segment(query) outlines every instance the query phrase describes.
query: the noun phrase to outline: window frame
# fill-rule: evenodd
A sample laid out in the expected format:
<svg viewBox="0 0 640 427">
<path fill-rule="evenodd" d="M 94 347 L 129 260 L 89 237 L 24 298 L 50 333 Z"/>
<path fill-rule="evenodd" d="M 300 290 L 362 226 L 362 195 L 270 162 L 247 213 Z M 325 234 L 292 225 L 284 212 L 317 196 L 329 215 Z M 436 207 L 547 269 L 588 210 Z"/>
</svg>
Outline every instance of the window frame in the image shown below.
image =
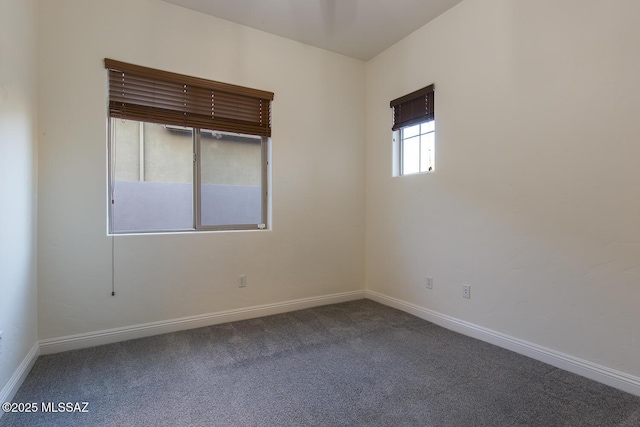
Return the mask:
<svg viewBox="0 0 640 427">
<path fill-rule="evenodd" d="M 108 147 L 108 171 L 109 175 L 108 184 L 108 235 L 157 234 L 189 233 L 196 232 L 269 230 L 268 216 L 269 196 L 269 151 L 270 138 L 266 136 L 243 134 L 236 134 L 253 136 L 260 139 L 261 167 L 261 222 L 257 224 L 203 225 L 201 220 L 202 216 L 202 191 L 201 136 L 202 128 L 187 127 L 192 130 L 192 190 L 193 194 L 192 201 L 192 228 L 186 229 L 146 230 L 114 231 L 114 186 L 115 182 L 113 169 L 114 163 L 113 158 L 115 154 L 115 135 L 113 131 L 113 121 L 120 119 L 115 117 L 107 117 Z M 141 125 L 147 122 L 138 121 Z M 216 129 L 203 129 L 207 131 Z M 229 134 L 234 134 L 230 132 L 223 132 Z"/>
<path fill-rule="evenodd" d="M 434 173 L 435 171 L 435 119 L 431 119 L 408 126 L 403 127 L 397 130 L 397 135 L 393 138 L 399 138 L 398 151 L 399 164 L 397 176 L 404 176 Z M 404 159 L 405 139 L 409 139 L 411 138 L 420 138 L 418 145 L 419 152 L 418 159 L 419 167 L 417 172 L 407 173 L 405 172 Z M 430 134 L 434 134 L 434 158 L 431 169 L 425 171 L 421 170 L 422 164 L 422 149 L 423 149 L 421 137 Z M 404 138 L 404 131 L 409 127 L 415 126 L 417 125 L 421 127 L 418 134 L 408 138 Z M 433 121 L 433 129 L 426 132 L 422 133 L 422 126 Z"/>
<path fill-rule="evenodd" d="M 393 134 L 392 157 L 392 176 L 402 176 L 432 173 L 435 171 L 435 148 L 436 144 L 435 123 L 435 84 L 432 84 L 408 94 L 392 100 L 389 104 L 393 111 L 393 123 L 392 130 Z M 404 132 L 408 127 L 419 126 L 417 137 L 419 138 L 418 145 L 419 152 L 418 157 L 418 171 L 413 173 L 405 173 L 404 157 L 405 147 L 405 141 Z M 434 158 L 432 163 L 431 170 L 421 171 L 422 163 L 422 135 L 433 134 L 433 150 Z M 421 129 L 423 125 L 433 121 L 433 130 L 423 133 Z"/>
<path fill-rule="evenodd" d="M 202 173 L 201 152 L 201 132 L 202 128 L 194 128 L 194 150 L 193 148 L 194 164 L 193 171 L 194 175 L 193 184 L 193 197 L 194 227 L 192 231 L 211 231 L 234 230 L 258 230 L 267 229 L 268 199 L 268 150 L 269 138 L 265 136 L 260 136 L 261 144 L 261 223 L 257 224 L 210 225 L 202 225 L 202 212 L 201 199 L 202 184 L 201 177 Z"/>
<path fill-rule="evenodd" d="M 258 230 L 269 229 L 270 200 L 271 106 L 274 96 L 272 92 L 159 70 L 105 58 L 104 63 L 107 73 L 107 137 L 108 209 L 107 234 L 154 234 L 234 230 Z M 185 127 L 192 130 L 192 201 L 192 228 L 175 230 L 146 230 L 114 231 L 114 200 L 116 136 L 114 132 L 113 120 L 118 119 L 134 120 L 141 124 L 146 123 Z M 260 140 L 261 193 L 260 224 L 202 225 L 202 183 L 201 134 L 202 130 L 220 132 L 224 134 L 254 137 Z"/>
</svg>

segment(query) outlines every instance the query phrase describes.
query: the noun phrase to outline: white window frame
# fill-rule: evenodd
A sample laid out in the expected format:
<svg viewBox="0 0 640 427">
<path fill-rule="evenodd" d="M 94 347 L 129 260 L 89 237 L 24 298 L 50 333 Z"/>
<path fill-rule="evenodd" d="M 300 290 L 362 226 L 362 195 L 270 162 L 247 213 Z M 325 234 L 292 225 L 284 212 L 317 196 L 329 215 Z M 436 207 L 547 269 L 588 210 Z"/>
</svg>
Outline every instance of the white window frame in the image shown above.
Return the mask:
<svg viewBox="0 0 640 427">
<path fill-rule="evenodd" d="M 202 198 L 201 193 L 202 184 L 201 179 L 202 172 L 201 155 L 201 134 L 203 130 L 207 133 L 207 129 L 194 128 L 194 165 L 193 169 L 194 175 L 193 183 L 194 191 L 193 203 L 194 221 L 194 231 L 201 231 L 236 230 L 253 230 L 257 229 L 262 230 L 267 228 L 268 202 L 268 169 L 269 165 L 268 156 L 268 151 L 269 137 L 259 137 L 261 140 L 261 223 L 257 224 L 211 225 L 203 225 L 201 219 L 201 202 Z M 234 135 L 226 132 L 220 132 L 218 133 Z"/>
<path fill-rule="evenodd" d="M 398 158 L 399 163 L 398 166 L 398 176 L 416 175 L 436 172 L 435 171 L 435 134 L 436 136 L 435 120 L 425 120 L 425 121 L 409 126 L 404 127 L 396 131 L 397 135 L 394 135 L 394 139 L 398 138 L 398 151 L 399 149 Z M 432 167 L 428 170 L 422 170 L 422 143 L 418 142 L 418 172 L 406 173 L 404 165 L 404 153 L 405 141 L 404 132 L 407 128 L 420 125 L 420 129 L 417 134 L 406 139 L 415 138 L 419 138 L 423 135 L 433 134 L 434 141 L 433 148 L 433 154 Z M 426 132 L 422 132 L 422 125 L 427 124 L 428 123 L 433 123 L 433 129 Z"/>
<path fill-rule="evenodd" d="M 214 130 L 197 128 L 185 128 L 193 131 L 192 152 L 193 164 L 192 168 L 193 174 L 193 204 L 192 208 L 193 222 L 193 227 L 189 229 L 161 230 L 147 230 L 113 231 L 113 217 L 114 197 L 113 186 L 115 182 L 112 168 L 114 167 L 113 157 L 115 153 L 115 136 L 112 122 L 118 118 L 108 118 L 108 171 L 109 175 L 108 184 L 108 235 L 142 234 L 159 234 L 191 232 L 202 232 L 240 230 L 268 230 L 269 196 L 269 179 L 270 173 L 269 169 L 270 137 L 246 134 L 260 139 L 261 143 L 261 222 L 257 224 L 207 225 L 203 225 L 201 219 L 201 203 L 202 199 L 201 190 L 201 177 L 202 173 L 201 156 L 201 132 L 218 132 Z M 237 135 L 229 132 L 219 132 L 220 134 Z M 175 126 L 164 125 L 170 127 L 179 128 Z"/>
</svg>

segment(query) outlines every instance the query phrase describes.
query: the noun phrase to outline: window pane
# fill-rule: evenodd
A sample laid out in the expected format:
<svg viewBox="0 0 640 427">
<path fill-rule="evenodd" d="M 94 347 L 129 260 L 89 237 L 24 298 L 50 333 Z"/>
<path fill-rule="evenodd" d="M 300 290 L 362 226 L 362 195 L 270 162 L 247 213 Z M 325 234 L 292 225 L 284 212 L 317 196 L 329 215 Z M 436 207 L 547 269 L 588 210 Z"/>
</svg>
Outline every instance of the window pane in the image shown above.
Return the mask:
<svg viewBox="0 0 640 427">
<path fill-rule="evenodd" d="M 420 136 L 421 140 L 421 151 L 420 168 L 420 172 L 425 172 L 432 171 L 434 167 L 434 163 L 435 155 L 434 157 L 435 136 L 435 132 L 431 132 Z"/>
<path fill-rule="evenodd" d="M 259 224 L 263 222 L 262 215 L 262 139 L 257 136 L 221 133 L 203 130 L 201 136 L 201 224 L 205 226 L 213 226 L 247 224 Z"/>
<path fill-rule="evenodd" d="M 113 232 L 164 231 L 193 229 L 193 164 L 192 159 L 193 147 L 192 130 L 187 128 L 172 129 L 166 126 L 123 119 L 111 119 L 113 142 L 111 161 L 114 172 L 112 187 L 114 201 L 111 214 Z"/>
<path fill-rule="evenodd" d="M 430 121 L 425 123 L 420 124 L 421 128 L 420 133 L 425 133 L 434 131 L 435 127 L 435 121 L 433 120 Z"/>
<path fill-rule="evenodd" d="M 419 172 L 420 161 L 420 146 L 419 148 L 420 137 L 412 137 L 414 138 L 404 139 L 403 144 L 403 165 L 402 174 L 413 174 Z"/>
<path fill-rule="evenodd" d="M 403 134 L 402 135 L 403 138 L 410 138 L 414 136 L 417 136 L 420 132 L 420 124 L 408 127 L 402 129 Z"/>
</svg>

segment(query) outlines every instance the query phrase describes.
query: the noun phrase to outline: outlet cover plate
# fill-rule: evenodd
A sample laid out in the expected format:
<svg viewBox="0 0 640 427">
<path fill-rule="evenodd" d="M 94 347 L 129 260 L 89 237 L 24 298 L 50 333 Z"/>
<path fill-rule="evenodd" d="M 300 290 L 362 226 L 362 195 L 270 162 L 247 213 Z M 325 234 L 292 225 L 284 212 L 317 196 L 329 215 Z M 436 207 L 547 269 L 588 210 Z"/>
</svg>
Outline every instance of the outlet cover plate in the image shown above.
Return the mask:
<svg viewBox="0 0 640 427">
<path fill-rule="evenodd" d="M 463 298 L 470 299 L 471 297 L 470 293 L 471 287 L 471 285 L 467 284 L 463 284 Z"/>
</svg>

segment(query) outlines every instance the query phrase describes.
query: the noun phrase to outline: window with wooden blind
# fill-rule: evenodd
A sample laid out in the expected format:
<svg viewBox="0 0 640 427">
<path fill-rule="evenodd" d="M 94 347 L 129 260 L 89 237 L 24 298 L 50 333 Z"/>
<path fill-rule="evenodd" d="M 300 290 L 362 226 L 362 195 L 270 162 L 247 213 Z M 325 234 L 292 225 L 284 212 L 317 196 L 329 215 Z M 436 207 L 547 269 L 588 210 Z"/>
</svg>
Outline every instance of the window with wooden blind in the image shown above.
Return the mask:
<svg viewBox="0 0 640 427">
<path fill-rule="evenodd" d="M 434 84 L 426 87 L 391 101 L 390 106 L 393 110 L 393 123 L 392 130 L 394 134 L 394 146 L 393 175 L 397 176 L 433 172 L 435 167 L 435 124 L 434 101 Z"/>
<path fill-rule="evenodd" d="M 108 77 L 109 145 L 109 233 L 136 233 L 239 229 L 265 229 L 267 225 L 268 175 L 268 146 L 271 133 L 270 110 L 273 93 L 105 59 Z"/>
</svg>

